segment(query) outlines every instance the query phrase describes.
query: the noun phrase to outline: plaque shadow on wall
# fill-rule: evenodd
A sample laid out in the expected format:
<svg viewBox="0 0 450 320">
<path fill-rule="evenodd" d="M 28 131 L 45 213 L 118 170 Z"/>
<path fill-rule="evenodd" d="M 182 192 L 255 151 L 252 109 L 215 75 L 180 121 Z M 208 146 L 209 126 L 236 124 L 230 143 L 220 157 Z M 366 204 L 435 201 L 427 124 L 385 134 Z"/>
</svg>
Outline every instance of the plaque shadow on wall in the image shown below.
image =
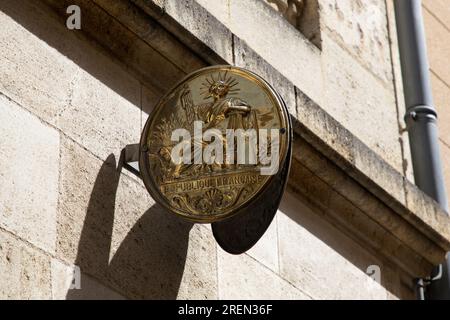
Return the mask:
<svg viewBox="0 0 450 320">
<path fill-rule="evenodd" d="M 128 298 L 155 299 L 175 299 L 178 293 L 185 265 L 189 236 L 193 224 L 166 213 L 162 207 L 156 204 L 150 207 L 131 228 L 115 252 L 110 256 L 116 206 L 116 196 L 120 179 L 120 164 L 116 170 L 116 161 L 114 155 L 110 155 L 103 164 L 97 176 L 90 198 L 79 242 L 75 265 L 79 267 L 82 274 L 80 283 L 82 289 L 70 289 L 67 293 L 66 299 L 91 299 L 114 298 L 108 290 L 92 284 L 94 278 L 119 292 L 125 293 Z"/>
<path fill-rule="evenodd" d="M 173 299 L 177 297 L 186 259 L 189 235 L 192 224 L 165 212 L 163 208 L 157 204 L 151 206 L 134 225 L 130 226 L 128 233 L 115 252 L 111 254 L 115 212 L 117 208 L 116 195 L 118 189 L 120 174 L 116 169 L 117 159 L 111 154 L 100 168 L 91 193 L 74 264 L 79 267 L 82 273 L 81 280 L 81 289 L 68 290 L 66 299 L 95 299 L 120 297 L 107 288 L 101 289 L 101 283 L 130 298 L 165 299 Z M 82 69 L 138 108 L 147 111 L 140 101 L 141 96 L 135 96 L 123 79 L 123 66 L 84 34 L 69 30 L 64 25 L 66 15 L 58 16 L 46 6 L 44 2 L 34 2 L 23 0 L 1 0 L 0 11 L 15 21 L 28 31 L 65 56 Z M 131 69 L 126 71 L 133 77 L 135 72 Z"/>
</svg>

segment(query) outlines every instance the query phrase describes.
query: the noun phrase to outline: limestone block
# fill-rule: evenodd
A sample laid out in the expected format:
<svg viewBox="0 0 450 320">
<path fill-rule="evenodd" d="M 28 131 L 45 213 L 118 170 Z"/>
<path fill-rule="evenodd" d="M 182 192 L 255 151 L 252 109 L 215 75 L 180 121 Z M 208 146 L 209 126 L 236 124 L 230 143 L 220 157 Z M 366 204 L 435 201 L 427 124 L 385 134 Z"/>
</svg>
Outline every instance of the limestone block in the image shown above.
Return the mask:
<svg viewBox="0 0 450 320">
<path fill-rule="evenodd" d="M 143 82 L 151 84 L 160 88 L 168 88 L 183 74 L 182 70 L 161 52 L 159 52 L 158 41 L 154 41 L 149 44 L 137 35 L 132 25 L 128 25 L 121 19 L 126 17 L 126 10 L 122 12 L 122 17 L 116 17 L 114 12 L 110 13 L 98 5 L 89 0 L 44 0 L 46 4 L 50 5 L 54 12 L 56 22 L 49 17 L 46 18 L 50 23 L 55 24 L 54 28 L 56 36 L 65 40 L 64 46 L 57 42 L 49 41 L 52 45 L 85 70 L 91 73 L 106 84 L 115 84 L 117 79 L 111 79 L 95 72 L 97 66 L 102 67 L 95 58 L 96 52 L 102 52 L 116 60 L 120 61 L 127 71 Z M 71 31 L 66 28 L 65 24 L 66 8 L 71 5 L 78 5 L 83 12 L 81 31 Z M 150 35 L 150 28 L 148 24 L 147 35 Z M 101 1 L 105 5 L 107 0 Z M 122 4 L 128 1 L 121 1 Z M 129 13 L 134 11 L 130 9 Z"/>
<path fill-rule="evenodd" d="M 106 159 L 109 154 L 114 153 L 117 158 L 124 145 L 138 142 L 140 137 L 140 124 L 141 120 L 140 109 L 140 85 L 138 81 L 130 76 L 124 69 L 105 56 L 93 53 L 91 59 L 97 59 L 98 68 L 104 77 L 115 83 L 114 86 L 98 79 L 87 72 L 80 69 L 74 81 L 72 92 L 69 102 L 58 118 L 58 127 L 68 135 L 102 159 Z"/>
<path fill-rule="evenodd" d="M 189 234 L 189 241 L 187 251 L 187 256 L 183 274 L 179 290 L 177 295 L 177 299 L 193 299 L 197 300 L 208 299 L 217 299 L 218 295 L 217 280 L 217 252 L 215 239 L 213 237 L 210 228 L 200 225 L 194 225 Z"/>
<path fill-rule="evenodd" d="M 444 177 L 446 182 L 446 186 L 447 194 L 449 194 L 450 190 L 450 147 L 446 144 L 440 143 L 441 156 L 443 165 L 444 173 Z"/>
<path fill-rule="evenodd" d="M 416 186 L 410 183 L 405 183 L 406 204 L 409 210 L 416 214 L 411 216 L 406 216 L 407 219 L 417 219 L 424 225 L 419 225 L 419 229 L 425 229 L 426 232 L 431 229 L 438 233 L 430 237 L 433 241 L 426 253 L 431 253 L 433 248 L 438 246 L 445 249 L 448 244 L 448 240 L 450 237 L 450 220 L 447 215 L 434 200 L 427 195 Z M 441 156 L 444 161 L 444 176 L 448 166 L 445 161 L 448 157 L 447 149 L 441 144 Z M 441 263 L 444 258 L 441 254 L 435 254 L 435 264 Z"/>
<path fill-rule="evenodd" d="M 450 66 L 448 62 L 448 57 L 450 50 L 450 29 L 429 12 L 427 10 L 423 10 L 423 16 L 425 27 L 426 38 L 429 63 L 432 71 L 448 85 L 450 85 Z M 450 20 L 448 17 L 446 21 Z"/>
<path fill-rule="evenodd" d="M 390 55 L 389 38 L 387 26 L 387 18 L 385 2 L 376 0 L 356 1 L 328 0 L 319 0 L 320 8 L 321 21 L 323 25 L 331 35 L 335 39 L 375 75 L 387 84 L 391 84 L 392 80 L 392 69 Z"/>
<path fill-rule="evenodd" d="M 9 1 L 1 5 L 3 12 L 0 16 L 4 30 L 0 36 L 5 43 L 1 54 L 5 61 L 0 68 L 2 76 L 1 91 L 46 121 L 56 126 L 68 135 L 99 156 L 105 158 L 111 153 L 118 154 L 125 144 L 138 142 L 140 135 L 140 83 L 121 65 L 102 49 L 70 31 L 40 4 L 24 1 L 15 2 Z"/>
<path fill-rule="evenodd" d="M 0 129 L 0 181 L 0 226 L 12 232 L 48 252 L 53 253 L 55 249 L 56 231 L 56 215 L 58 199 L 59 151 L 59 133 L 4 96 L 0 94 L 0 118 L 2 122 Z"/>
<path fill-rule="evenodd" d="M 27 1 L 20 1 L 4 0 L 0 7 L 0 22 L 2 29 L 0 36 L 0 58 L 1 62 L 0 67 L 0 91 L 6 95 L 48 122 L 55 124 L 58 113 L 63 109 L 67 101 L 71 87 L 71 83 L 77 67 L 49 44 L 58 41 L 62 46 L 67 45 L 67 39 L 57 37 L 57 31 L 52 28 L 54 24 L 52 19 L 48 19 L 48 15 L 42 12 L 37 2 Z"/>
<path fill-rule="evenodd" d="M 157 22 L 148 18 L 148 17 L 142 10 L 138 10 L 136 6 L 131 1 L 123 0 L 95 0 L 94 2 L 112 16 L 118 20 L 121 24 L 129 26 L 130 30 L 132 31 L 153 48 L 158 48 L 158 52 L 178 67 L 184 72 L 188 73 L 205 66 L 204 62 L 191 52 L 170 33 L 166 30 Z"/>
<path fill-rule="evenodd" d="M 0 229 L 0 268 L 1 272 L 0 283 L 0 299 L 51 299 L 51 277 L 50 258 L 37 249 L 32 247 L 8 233 Z"/>
<path fill-rule="evenodd" d="M 146 86 L 142 86 L 142 99 L 141 122 L 141 131 L 142 131 L 149 116 L 157 104 L 159 100 L 166 92 L 162 92 L 154 88 Z"/>
<path fill-rule="evenodd" d="M 245 254 L 237 256 L 231 255 L 218 248 L 218 267 L 219 299 L 235 299 L 239 300 L 246 299 L 296 299 L 307 300 L 312 299 L 307 295 L 299 290 L 257 261 Z"/>
<path fill-rule="evenodd" d="M 438 123 L 440 139 L 450 146 L 450 112 L 447 111 L 450 110 L 450 86 L 447 85 L 441 80 L 433 74 L 431 74 L 431 78 L 433 95 L 434 100 L 436 109 L 438 114 Z"/>
<path fill-rule="evenodd" d="M 330 38 L 323 34 L 323 60 L 326 102 L 323 108 L 343 126 L 351 132 L 378 154 L 398 171 L 403 173 L 401 145 L 399 141 L 399 128 L 394 91 L 388 90 L 370 73 Z"/>
<path fill-rule="evenodd" d="M 202 7 L 202 3 L 198 4 L 197 1 L 191 0 L 177 1 L 179 0 L 168 0 L 163 3 L 163 11 L 167 13 L 192 34 L 199 39 L 226 61 L 232 61 L 232 35 L 230 31 L 222 25 Z"/>
<path fill-rule="evenodd" d="M 247 254 L 262 264 L 267 268 L 277 273 L 279 272 L 278 249 L 278 239 L 277 220 L 275 217 L 269 227 L 265 233 L 259 240 L 251 249 L 247 251 Z"/>
<path fill-rule="evenodd" d="M 125 298 L 111 289 L 103 285 L 95 279 L 85 274 L 77 273 L 78 272 L 75 266 L 68 265 L 56 259 L 52 259 L 51 262 L 52 286 L 52 300 L 64 300 L 68 299 L 77 300 L 122 300 Z"/>
<path fill-rule="evenodd" d="M 403 87 L 402 74 L 399 49 L 395 16 L 394 1 L 386 1 L 387 14 L 388 18 L 389 32 L 390 42 L 392 54 L 392 66 L 394 77 L 395 92 L 397 100 L 397 110 L 400 135 L 400 145 L 402 146 L 403 162 L 403 175 L 405 175 L 408 180 L 414 183 L 414 177 L 411 156 L 409 140 L 408 134 L 406 130 L 406 125 L 404 118 L 406 110 Z"/>
<path fill-rule="evenodd" d="M 422 1 L 424 9 L 428 11 L 432 14 L 436 16 L 442 24 L 443 23 L 448 28 L 446 29 L 450 29 L 450 6 L 449 6 L 447 1 L 445 0 L 424 0 Z"/>
<path fill-rule="evenodd" d="M 293 1 L 281 0 L 265 0 L 265 1 L 303 34 L 308 39 L 313 43 L 320 48 L 321 47 L 319 7 L 319 4 L 317 0 L 297 0 Z"/>
<path fill-rule="evenodd" d="M 374 190 L 380 187 L 391 195 L 398 201 L 404 204 L 405 200 L 401 171 L 392 167 L 370 148 L 342 125 L 300 91 L 297 90 L 298 121 L 304 125 L 328 145 L 333 149 L 332 154 L 329 154 L 333 159 L 342 165 L 347 166 L 350 162 L 352 167 L 347 170 L 347 173 L 354 176 L 353 167 L 356 167 L 357 171 L 362 173 L 373 181 L 365 187 Z M 346 159 L 347 164 L 343 164 L 339 158 L 335 156 L 334 151 Z M 299 123 L 294 120 L 294 131 Z M 334 181 L 334 184 L 338 185 L 342 182 Z M 304 156 L 300 148 L 300 156 Z M 294 157 L 296 151 L 294 147 Z M 355 176 L 359 176 L 358 172 Z"/>
<path fill-rule="evenodd" d="M 303 204 L 290 194 L 286 194 L 280 209 L 283 213 L 278 215 L 279 233 L 280 275 L 314 299 L 387 299 L 386 290 L 380 285 L 372 280 L 365 272 L 369 266 L 378 266 L 381 270 L 381 279 L 383 275 L 383 267 L 380 261 L 372 257 L 362 248 L 326 223 L 320 223 L 317 217 Z"/>
</svg>

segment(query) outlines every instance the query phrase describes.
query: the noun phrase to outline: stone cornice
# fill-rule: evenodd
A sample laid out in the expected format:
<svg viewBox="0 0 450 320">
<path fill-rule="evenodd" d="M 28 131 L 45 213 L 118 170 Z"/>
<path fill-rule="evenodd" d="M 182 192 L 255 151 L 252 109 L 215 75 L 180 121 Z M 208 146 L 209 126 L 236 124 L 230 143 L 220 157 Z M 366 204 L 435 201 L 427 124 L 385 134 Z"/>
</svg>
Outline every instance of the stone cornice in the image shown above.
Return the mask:
<svg viewBox="0 0 450 320">
<path fill-rule="evenodd" d="M 407 180 L 364 144 L 339 124 L 317 105 L 298 92 L 299 119 L 294 120 L 295 139 L 293 168 L 289 183 L 291 188 L 318 209 L 318 213 L 370 250 L 376 252 L 397 265 L 411 277 L 427 276 L 433 266 L 443 261 L 445 254 L 449 249 L 450 231 L 450 219 L 435 202 Z"/>
</svg>

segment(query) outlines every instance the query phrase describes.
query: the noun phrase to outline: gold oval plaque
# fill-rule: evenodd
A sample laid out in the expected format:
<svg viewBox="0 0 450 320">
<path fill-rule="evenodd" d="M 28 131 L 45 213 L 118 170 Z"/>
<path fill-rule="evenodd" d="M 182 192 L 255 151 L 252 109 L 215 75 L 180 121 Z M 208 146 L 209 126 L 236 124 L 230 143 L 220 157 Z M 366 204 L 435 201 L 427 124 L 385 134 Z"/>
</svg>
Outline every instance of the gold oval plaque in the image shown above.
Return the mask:
<svg viewBox="0 0 450 320">
<path fill-rule="evenodd" d="M 199 70 L 187 76 L 161 99 L 148 119 L 142 134 L 140 145 L 140 168 L 144 184 L 154 199 L 172 212 L 194 222 L 209 223 L 219 221 L 229 217 L 248 204 L 269 185 L 273 177 L 281 167 L 286 156 L 289 142 L 288 114 L 280 97 L 264 80 L 255 74 L 244 69 L 230 66 L 215 66 Z"/>
</svg>

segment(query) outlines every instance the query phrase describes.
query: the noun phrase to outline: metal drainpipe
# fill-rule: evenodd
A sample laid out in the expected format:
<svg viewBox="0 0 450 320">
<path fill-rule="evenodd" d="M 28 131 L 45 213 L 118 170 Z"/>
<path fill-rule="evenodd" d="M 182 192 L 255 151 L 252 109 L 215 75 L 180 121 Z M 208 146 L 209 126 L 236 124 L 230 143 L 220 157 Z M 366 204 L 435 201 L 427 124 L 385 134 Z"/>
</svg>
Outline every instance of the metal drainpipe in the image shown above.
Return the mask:
<svg viewBox="0 0 450 320">
<path fill-rule="evenodd" d="M 394 0 L 401 63 L 406 110 L 405 119 L 409 136 L 414 174 L 416 185 L 423 191 L 438 202 L 443 209 L 448 213 L 448 206 L 439 148 L 437 122 L 437 114 L 433 106 L 425 38 L 425 34 L 422 15 L 421 0 Z M 450 260 L 447 256 L 447 261 L 442 265 L 442 269 L 436 268 L 435 273 L 442 270 L 442 275 L 439 280 L 433 280 L 426 290 L 425 295 L 427 299 L 450 299 L 450 281 L 449 274 Z M 419 293 L 423 295 L 423 288 Z"/>
</svg>

